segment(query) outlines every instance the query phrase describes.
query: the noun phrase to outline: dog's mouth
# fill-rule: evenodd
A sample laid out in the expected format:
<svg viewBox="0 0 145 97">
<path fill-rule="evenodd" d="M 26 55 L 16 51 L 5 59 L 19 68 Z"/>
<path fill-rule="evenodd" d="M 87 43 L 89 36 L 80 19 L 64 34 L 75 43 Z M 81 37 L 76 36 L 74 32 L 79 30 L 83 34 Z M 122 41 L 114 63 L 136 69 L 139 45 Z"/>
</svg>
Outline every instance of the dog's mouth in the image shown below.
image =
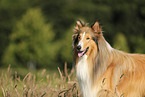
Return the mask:
<svg viewBox="0 0 145 97">
<path fill-rule="evenodd" d="M 81 57 L 88 51 L 89 47 L 86 48 L 86 49 L 82 51 L 78 51 L 78 57 Z"/>
</svg>

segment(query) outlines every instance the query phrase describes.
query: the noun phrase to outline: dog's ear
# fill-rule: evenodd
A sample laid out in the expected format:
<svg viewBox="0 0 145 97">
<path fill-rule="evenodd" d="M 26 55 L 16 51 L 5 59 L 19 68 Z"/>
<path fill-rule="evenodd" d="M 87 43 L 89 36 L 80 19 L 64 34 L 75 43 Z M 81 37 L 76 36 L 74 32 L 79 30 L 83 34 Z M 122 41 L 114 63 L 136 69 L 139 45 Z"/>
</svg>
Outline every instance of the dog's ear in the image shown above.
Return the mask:
<svg viewBox="0 0 145 97">
<path fill-rule="evenodd" d="M 97 20 L 91 27 L 96 34 L 101 34 L 102 33 L 102 29 L 100 28 L 99 23 Z"/>
<path fill-rule="evenodd" d="M 78 31 L 81 27 L 85 26 L 84 22 L 83 22 L 79 20 L 75 23 L 77 23 L 75 27 L 75 31 Z"/>
</svg>

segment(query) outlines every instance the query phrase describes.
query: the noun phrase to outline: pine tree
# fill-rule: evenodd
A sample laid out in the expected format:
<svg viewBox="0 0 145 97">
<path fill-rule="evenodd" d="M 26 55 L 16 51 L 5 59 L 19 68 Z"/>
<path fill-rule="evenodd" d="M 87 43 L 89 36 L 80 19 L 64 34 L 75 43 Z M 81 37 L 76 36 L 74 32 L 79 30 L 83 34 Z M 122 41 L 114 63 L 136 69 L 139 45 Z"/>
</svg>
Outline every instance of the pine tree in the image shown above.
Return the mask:
<svg viewBox="0 0 145 97">
<path fill-rule="evenodd" d="M 21 65 L 25 66 L 28 64 L 36 65 L 38 67 L 46 66 L 47 65 L 51 66 L 54 65 L 54 61 L 57 53 L 56 53 L 59 47 L 56 48 L 56 46 L 55 42 L 53 42 L 55 35 L 54 31 L 52 29 L 51 25 L 46 23 L 45 20 L 44 16 L 42 14 L 41 10 L 38 8 L 30 8 L 23 16 L 21 20 L 19 20 L 13 30 L 13 32 L 10 36 L 10 43 L 3 57 L 3 63 L 9 65 L 7 64 L 12 64 L 12 66 Z"/>
</svg>

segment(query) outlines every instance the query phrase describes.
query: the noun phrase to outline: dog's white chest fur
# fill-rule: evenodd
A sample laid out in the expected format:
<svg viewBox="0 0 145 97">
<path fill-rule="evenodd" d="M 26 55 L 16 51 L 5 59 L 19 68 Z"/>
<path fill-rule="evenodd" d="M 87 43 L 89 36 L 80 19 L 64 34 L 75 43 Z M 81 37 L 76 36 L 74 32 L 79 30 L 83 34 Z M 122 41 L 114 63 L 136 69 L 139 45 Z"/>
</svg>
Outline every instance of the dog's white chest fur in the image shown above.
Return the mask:
<svg viewBox="0 0 145 97">
<path fill-rule="evenodd" d="M 83 95 L 83 97 L 94 97 L 93 94 L 92 92 L 91 94 L 91 84 L 89 72 L 89 65 L 87 61 L 87 55 L 83 55 L 85 56 L 80 57 L 77 64 L 77 72 L 76 73 L 78 80 L 81 91 Z"/>
</svg>

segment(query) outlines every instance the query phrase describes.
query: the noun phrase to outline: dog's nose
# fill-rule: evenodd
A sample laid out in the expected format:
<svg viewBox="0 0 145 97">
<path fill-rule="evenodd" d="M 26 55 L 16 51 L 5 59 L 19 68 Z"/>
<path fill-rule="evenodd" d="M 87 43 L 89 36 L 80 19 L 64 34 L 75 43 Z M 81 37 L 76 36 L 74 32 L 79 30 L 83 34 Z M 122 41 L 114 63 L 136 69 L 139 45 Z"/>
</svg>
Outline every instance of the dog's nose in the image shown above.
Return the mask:
<svg viewBox="0 0 145 97">
<path fill-rule="evenodd" d="M 81 46 L 79 44 L 77 47 L 77 50 L 80 50 L 81 48 Z"/>
</svg>

